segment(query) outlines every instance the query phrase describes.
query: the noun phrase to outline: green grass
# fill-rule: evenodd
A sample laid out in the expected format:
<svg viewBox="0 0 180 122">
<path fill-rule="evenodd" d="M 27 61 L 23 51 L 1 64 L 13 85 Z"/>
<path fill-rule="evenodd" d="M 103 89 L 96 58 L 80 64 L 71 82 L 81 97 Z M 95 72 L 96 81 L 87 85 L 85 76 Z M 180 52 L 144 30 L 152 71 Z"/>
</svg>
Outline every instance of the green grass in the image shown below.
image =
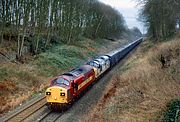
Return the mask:
<svg viewBox="0 0 180 122">
<path fill-rule="evenodd" d="M 6 80 L 8 77 L 15 76 L 16 72 L 13 68 L 14 67 L 10 68 L 12 67 L 3 66 L 1 67 L 0 68 L 0 81 Z"/>
<path fill-rule="evenodd" d="M 86 39 L 79 41 L 77 45 L 68 45 L 61 43 L 54 45 L 49 49 L 44 52 L 39 54 L 35 59 L 27 64 L 20 65 L 12 64 L 6 63 L 8 64 L 3 64 L 0 68 L 0 82 L 9 81 L 7 80 L 14 82 L 12 83 L 22 84 L 26 86 L 30 86 L 31 88 L 32 84 L 36 83 L 40 82 L 38 81 L 38 77 L 46 77 L 48 78 L 56 76 L 62 73 L 70 70 L 78 66 L 82 65 L 90 59 L 96 56 L 97 56 L 97 50 L 95 49 L 102 47 L 103 45 L 103 41 L 95 42 L 97 41 L 87 40 L 89 39 L 85 40 Z M 40 81 L 41 83 L 44 81 Z"/>
<path fill-rule="evenodd" d="M 89 50 L 85 47 L 85 43 L 83 43 L 78 46 L 71 45 L 59 44 L 50 49 L 45 52 L 40 54 L 37 59 L 33 62 L 33 66 L 35 64 L 41 73 L 47 76 L 50 76 L 57 75 L 59 72 L 68 70 L 81 65 L 87 61 L 89 57 L 94 57 L 98 54 L 96 52 Z"/>
</svg>

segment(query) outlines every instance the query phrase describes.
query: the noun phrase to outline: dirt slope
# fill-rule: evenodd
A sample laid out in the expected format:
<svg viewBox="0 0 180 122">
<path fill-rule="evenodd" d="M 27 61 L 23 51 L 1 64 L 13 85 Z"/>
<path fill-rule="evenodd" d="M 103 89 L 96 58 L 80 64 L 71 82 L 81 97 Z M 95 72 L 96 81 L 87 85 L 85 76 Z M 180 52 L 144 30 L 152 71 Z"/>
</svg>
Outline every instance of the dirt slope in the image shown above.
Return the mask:
<svg viewBox="0 0 180 122">
<path fill-rule="evenodd" d="M 126 122 L 137 122 L 162 121 L 163 117 L 162 111 L 165 110 L 167 103 L 174 99 L 180 99 L 180 54 L 180 39 L 175 39 L 168 42 L 160 43 L 155 45 L 148 41 L 144 42 L 137 50 L 133 56 L 129 58 L 127 62 L 119 68 L 107 86 L 101 98 L 91 111 L 86 115 L 82 121 L 108 121 L 121 122 L 119 121 Z M 165 65 L 163 68 L 160 60 L 161 54 L 165 61 Z"/>
</svg>

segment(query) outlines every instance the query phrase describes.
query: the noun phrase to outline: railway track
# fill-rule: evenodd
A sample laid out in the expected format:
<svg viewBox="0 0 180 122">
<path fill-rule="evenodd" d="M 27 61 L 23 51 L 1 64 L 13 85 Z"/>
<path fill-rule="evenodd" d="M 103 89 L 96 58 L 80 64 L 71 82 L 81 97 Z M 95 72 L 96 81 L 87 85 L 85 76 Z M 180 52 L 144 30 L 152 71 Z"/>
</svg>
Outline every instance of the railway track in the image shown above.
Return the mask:
<svg viewBox="0 0 180 122">
<path fill-rule="evenodd" d="M 59 119 L 62 115 L 62 113 L 56 112 L 58 113 L 51 111 L 48 112 L 41 116 L 40 117 L 36 122 L 54 122 Z"/>
<path fill-rule="evenodd" d="M 48 111 L 50 112 L 47 112 L 40 116 L 36 121 L 37 122 L 42 122 L 44 120 L 46 120 L 44 119 L 48 117 L 46 116 L 49 116 L 52 112 L 53 111 Z"/>
<path fill-rule="evenodd" d="M 2 118 L 2 121 L 7 122 L 20 122 L 24 120 L 34 113 L 40 109 L 44 106 L 45 106 L 46 102 L 44 94 L 43 96 L 42 96 L 36 100 L 26 106 L 19 110 L 15 112 L 11 113 L 12 114 Z"/>
</svg>

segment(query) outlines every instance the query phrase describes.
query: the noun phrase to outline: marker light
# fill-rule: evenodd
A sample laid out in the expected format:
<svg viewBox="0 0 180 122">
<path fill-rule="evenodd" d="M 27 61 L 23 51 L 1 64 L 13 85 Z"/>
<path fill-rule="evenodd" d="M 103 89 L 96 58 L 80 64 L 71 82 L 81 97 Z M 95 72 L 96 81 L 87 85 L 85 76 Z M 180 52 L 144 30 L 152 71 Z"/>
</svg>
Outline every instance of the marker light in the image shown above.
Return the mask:
<svg viewBox="0 0 180 122">
<path fill-rule="evenodd" d="M 51 95 L 51 92 L 46 92 L 46 95 Z"/>
</svg>

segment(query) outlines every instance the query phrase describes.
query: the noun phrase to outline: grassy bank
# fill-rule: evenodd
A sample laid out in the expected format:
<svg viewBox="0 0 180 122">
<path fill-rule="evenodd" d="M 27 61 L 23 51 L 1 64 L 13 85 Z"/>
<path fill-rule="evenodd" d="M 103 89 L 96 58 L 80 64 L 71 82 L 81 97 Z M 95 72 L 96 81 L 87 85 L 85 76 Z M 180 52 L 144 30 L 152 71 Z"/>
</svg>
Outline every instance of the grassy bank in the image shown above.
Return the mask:
<svg viewBox="0 0 180 122">
<path fill-rule="evenodd" d="M 160 121 L 164 120 L 165 116 L 164 117 L 164 112 L 167 108 L 167 104 L 171 101 L 175 99 L 179 99 L 180 97 L 180 64 L 180 39 L 175 39 L 170 41 L 166 42 L 159 43 L 155 45 L 151 42 L 147 41 L 143 42 L 139 48 L 133 54 L 117 71 L 110 83 L 107 87 L 102 98 L 94 107 L 88 116 L 84 117 L 85 121 L 122 121 L 122 122 L 127 121 L 135 122 L 136 121 L 141 122 L 156 121 Z M 161 54 L 165 60 L 165 65 L 163 68 L 160 60 Z"/>
<path fill-rule="evenodd" d="M 75 67 L 81 65 L 91 58 L 96 56 L 100 53 L 104 53 L 109 51 L 117 47 L 122 43 L 126 41 L 124 41 L 118 42 L 120 41 L 113 42 L 106 40 L 101 40 L 95 41 L 87 39 L 78 42 L 74 45 L 69 45 L 61 43 L 57 44 L 53 46 L 45 52 L 41 53 L 35 57 L 29 56 L 31 57 L 26 57 L 27 61 L 23 64 L 20 63 L 4 62 L 1 63 L 0 72 L 0 114 L 8 111 L 14 108 L 20 104 L 28 98 L 35 95 L 40 91 L 42 91 L 42 93 L 45 88 L 47 88 L 49 84 L 49 80 L 53 77 L 58 75 Z"/>
</svg>

